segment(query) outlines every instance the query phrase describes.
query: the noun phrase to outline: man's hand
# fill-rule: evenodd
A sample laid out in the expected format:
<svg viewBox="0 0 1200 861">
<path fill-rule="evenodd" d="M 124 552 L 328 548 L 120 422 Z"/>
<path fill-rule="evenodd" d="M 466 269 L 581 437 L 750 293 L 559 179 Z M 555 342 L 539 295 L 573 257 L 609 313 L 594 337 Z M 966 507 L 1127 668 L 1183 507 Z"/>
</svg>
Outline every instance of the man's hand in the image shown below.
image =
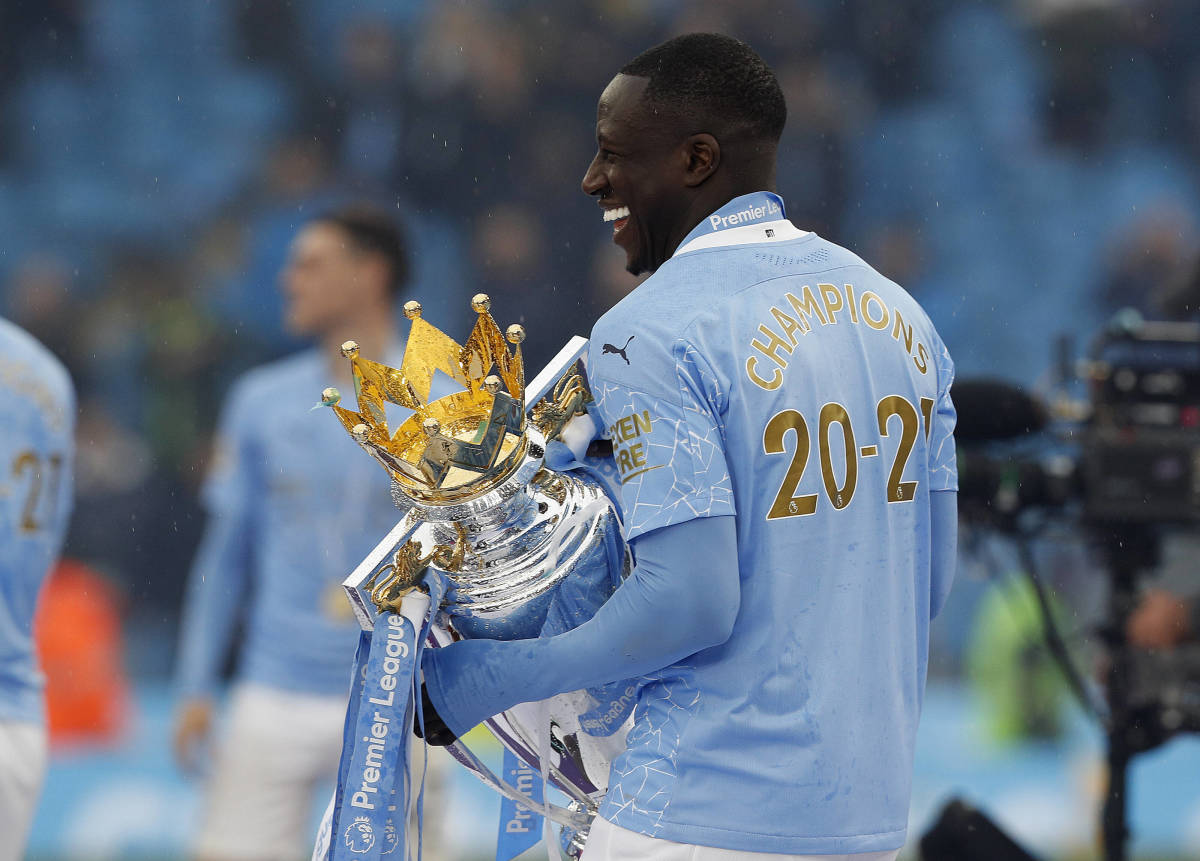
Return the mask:
<svg viewBox="0 0 1200 861">
<path fill-rule="evenodd" d="M 414 733 L 419 738 L 424 738 L 428 744 L 432 746 L 443 747 L 453 743 L 458 739 L 447 726 L 436 710 L 427 692 L 426 687 L 422 683 L 421 692 L 420 715 L 414 714 Z M 422 732 L 422 718 L 424 727 L 424 736 Z"/>
<path fill-rule="evenodd" d="M 1173 647 L 1189 635 L 1189 609 L 1186 603 L 1176 595 L 1161 589 L 1153 589 L 1146 592 L 1141 602 L 1128 621 L 1126 635 L 1131 644 L 1145 648 L 1164 649 Z"/>
<path fill-rule="evenodd" d="M 208 697 L 196 697 L 184 701 L 177 714 L 174 728 L 173 745 L 176 762 L 182 770 L 190 774 L 199 773 L 202 756 L 210 737 L 213 713 L 213 703 Z"/>
</svg>

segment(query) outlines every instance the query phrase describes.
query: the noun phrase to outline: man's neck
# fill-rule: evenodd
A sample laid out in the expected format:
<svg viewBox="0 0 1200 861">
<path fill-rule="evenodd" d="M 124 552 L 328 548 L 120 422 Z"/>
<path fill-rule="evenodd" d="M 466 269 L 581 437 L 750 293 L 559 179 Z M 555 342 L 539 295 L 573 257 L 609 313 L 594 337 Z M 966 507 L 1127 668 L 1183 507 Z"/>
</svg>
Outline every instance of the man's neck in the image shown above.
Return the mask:
<svg viewBox="0 0 1200 861">
<path fill-rule="evenodd" d="M 358 343 L 361 357 L 385 363 L 396 339 L 394 316 L 391 308 L 379 308 L 368 314 L 364 313 L 330 328 L 319 339 L 319 348 L 331 370 L 349 379 L 348 363 L 340 353 L 341 346 L 345 341 L 352 340 Z"/>
<path fill-rule="evenodd" d="M 746 184 L 737 186 L 727 185 L 715 187 L 708 193 L 695 196 L 676 232 L 671 238 L 672 242 L 670 250 L 665 259 L 669 259 L 695 227 L 721 208 L 738 197 L 760 191 L 775 191 L 773 182 L 757 187 Z"/>
</svg>

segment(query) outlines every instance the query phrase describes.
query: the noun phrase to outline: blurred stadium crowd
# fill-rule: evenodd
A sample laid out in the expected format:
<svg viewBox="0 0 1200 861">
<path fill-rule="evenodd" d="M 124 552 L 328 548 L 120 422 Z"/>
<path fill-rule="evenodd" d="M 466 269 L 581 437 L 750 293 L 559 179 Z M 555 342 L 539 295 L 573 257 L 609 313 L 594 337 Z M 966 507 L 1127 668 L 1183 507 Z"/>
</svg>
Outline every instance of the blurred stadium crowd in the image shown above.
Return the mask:
<svg viewBox="0 0 1200 861">
<path fill-rule="evenodd" d="M 1149 315 L 1190 310 L 1180 293 L 1200 248 L 1200 6 L 1190 0 L 825 0 L 710 2 L 674 0 L 495 0 L 491 2 L 294 0 L 44 0 L 0 5 L 0 312 L 33 332 L 67 363 L 80 394 L 78 501 L 66 554 L 99 567 L 123 588 L 131 635 L 155 647 L 131 650 L 135 673 L 165 673 L 185 573 L 202 525 L 196 498 L 220 399 L 235 374 L 296 347 L 281 330 L 277 277 L 288 241 L 306 218 L 339 201 L 369 199 L 388 207 L 407 225 L 417 267 L 413 290 L 439 325 L 463 327 L 471 293 L 489 292 L 500 322 L 522 321 L 530 331 L 528 365 L 535 369 L 632 286 L 596 210 L 577 187 L 592 152 L 595 97 L 622 61 L 668 36 L 690 30 L 719 30 L 748 40 L 778 71 L 790 104 L 778 184 L 794 222 L 855 249 L 918 297 L 942 332 L 964 376 L 985 372 L 1029 385 L 1050 366 L 1052 338 L 1063 331 L 1083 340 L 1116 309 L 1133 305 Z"/>
</svg>

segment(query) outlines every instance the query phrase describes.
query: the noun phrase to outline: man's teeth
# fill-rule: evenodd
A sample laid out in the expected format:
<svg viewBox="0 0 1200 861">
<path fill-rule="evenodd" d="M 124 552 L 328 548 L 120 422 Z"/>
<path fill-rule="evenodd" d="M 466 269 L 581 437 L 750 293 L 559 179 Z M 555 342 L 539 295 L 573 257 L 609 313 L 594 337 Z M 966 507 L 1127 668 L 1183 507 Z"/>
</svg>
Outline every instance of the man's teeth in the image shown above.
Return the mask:
<svg viewBox="0 0 1200 861">
<path fill-rule="evenodd" d="M 620 207 L 612 209 L 606 210 L 605 209 L 603 217 L 604 222 L 610 222 L 629 217 L 631 211 L 626 207 Z"/>
</svg>

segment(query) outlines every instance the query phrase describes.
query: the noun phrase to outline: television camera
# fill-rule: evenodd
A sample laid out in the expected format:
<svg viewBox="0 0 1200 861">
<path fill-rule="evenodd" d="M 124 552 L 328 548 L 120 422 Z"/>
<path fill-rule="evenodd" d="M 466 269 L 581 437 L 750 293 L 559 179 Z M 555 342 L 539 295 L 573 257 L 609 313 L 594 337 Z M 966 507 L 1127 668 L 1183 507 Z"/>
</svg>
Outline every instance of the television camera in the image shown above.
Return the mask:
<svg viewBox="0 0 1200 861">
<path fill-rule="evenodd" d="M 1105 861 L 1126 858 L 1126 771 L 1132 757 L 1183 731 L 1200 731 L 1200 643 L 1156 655 L 1132 647 L 1125 639 L 1126 625 L 1137 603 L 1139 579 L 1156 566 L 1161 537 L 1171 529 L 1186 529 L 1200 523 L 1200 323 L 1143 321 L 1135 312 L 1122 312 L 1096 337 L 1074 376 L 1087 388 L 1084 400 L 1062 395 L 1045 404 L 1011 385 L 993 380 L 963 380 L 952 390 L 958 413 L 960 512 L 965 521 L 1013 535 L 1042 608 L 1048 646 L 1082 704 L 1102 721 L 1107 733 L 1110 782 L 1102 816 Z M 1110 656 L 1103 701 L 1098 699 L 1071 660 L 1059 634 L 1029 544 L 1040 526 L 1056 518 L 1081 529 L 1102 554 L 1110 585 L 1106 618 L 1100 631 Z"/>
</svg>

